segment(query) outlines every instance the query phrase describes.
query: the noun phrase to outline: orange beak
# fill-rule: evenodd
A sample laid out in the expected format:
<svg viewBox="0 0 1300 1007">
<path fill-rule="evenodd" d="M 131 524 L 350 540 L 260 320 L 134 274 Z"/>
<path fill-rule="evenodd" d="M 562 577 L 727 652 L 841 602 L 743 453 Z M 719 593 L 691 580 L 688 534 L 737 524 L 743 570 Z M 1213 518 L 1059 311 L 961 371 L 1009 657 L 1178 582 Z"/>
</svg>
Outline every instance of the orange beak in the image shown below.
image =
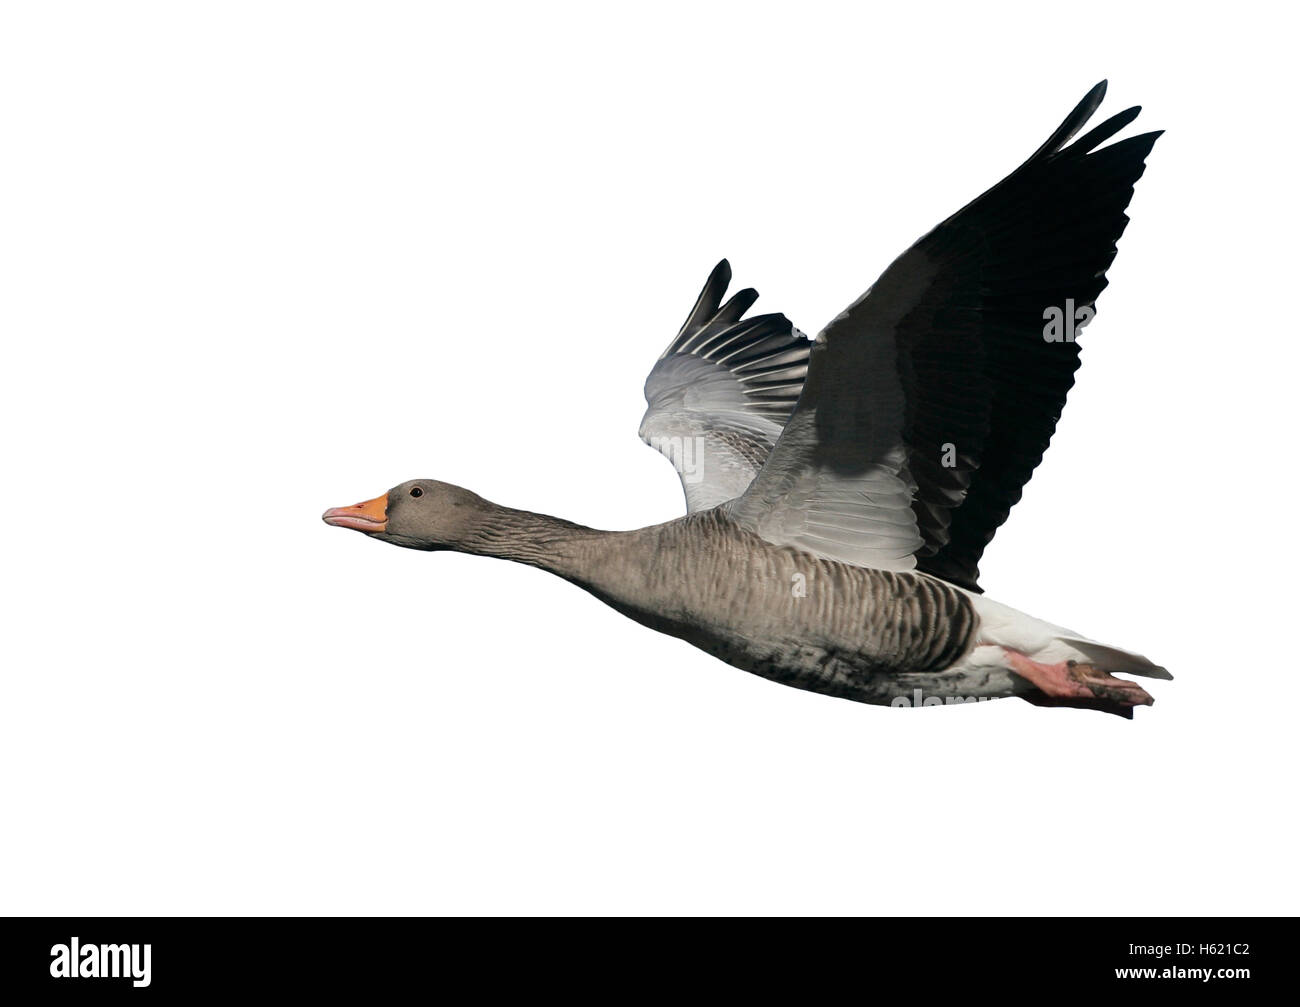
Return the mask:
<svg viewBox="0 0 1300 1007">
<path fill-rule="evenodd" d="M 327 524 L 368 532 L 382 532 L 386 529 L 388 500 L 386 493 L 377 498 L 346 507 L 332 508 L 323 513 L 322 518 Z"/>
</svg>

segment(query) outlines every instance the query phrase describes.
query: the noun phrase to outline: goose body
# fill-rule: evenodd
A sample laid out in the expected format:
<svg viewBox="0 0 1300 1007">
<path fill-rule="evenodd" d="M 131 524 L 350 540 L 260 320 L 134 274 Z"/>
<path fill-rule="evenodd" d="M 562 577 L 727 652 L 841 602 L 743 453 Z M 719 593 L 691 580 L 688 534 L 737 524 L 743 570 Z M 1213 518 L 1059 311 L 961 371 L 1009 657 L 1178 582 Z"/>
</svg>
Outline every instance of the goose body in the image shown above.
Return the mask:
<svg viewBox="0 0 1300 1007">
<path fill-rule="evenodd" d="M 733 665 L 777 681 L 828 694 L 866 701 L 892 700 L 891 679 L 911 672 L 930 677 L 949 670 L 948 686 L 956 685 L 956 666 L 974 645 L 977 622 L 970 599 L 960 590 L 926 575 L 882 571 L 849 565 L 769 543 L 742 528 L 716 508 L 654 526 L 622 533 L 556 527 L 570 546 L 555 548 L 537 564 L 568 578 L 641 624 L 683 639 Z"/>
<path fill-rule="evenodd" d="M 1078 706 L 1126 715 L 1152 697 L 1116 672 L 1168 679 L 1168 672 L 1133 652 L 1101 644 L 982 597 L 977 561 L 1042 456 L 1078 366 L 1078 343 L 1052 337 L 1053 311 L 1082 309 L 1089 319 L 1126 219 L 1123 213 L 1157 132 L 1093 150 L 1137 116 L 1124 111 L 1066 147 L 1102 100 L 1103 81 L 1020 169 L 925 236 L 894 263 L 873 287 L 810 342 L 780 314 L 745 317 L 757 294 L 744 289 L 723 304 L 731 270 L 725 260 L 714 269 L 686 322 L 649 374 L 641 437 L 672 460 L 682 480 L 688 515 L 635 531 L 606 532 L 490 503 L 467 490 L 434 480 L 412 480 L 362 504 L 326 511 L 325 520 L 410 549 L 448 549 L 528 563 L 572 581 L 644 626 L 678 637 L 737 667 L 787 685 L 872 704 L 921 705 L 1017 696 L 1039 705 Z"/>
</svg>

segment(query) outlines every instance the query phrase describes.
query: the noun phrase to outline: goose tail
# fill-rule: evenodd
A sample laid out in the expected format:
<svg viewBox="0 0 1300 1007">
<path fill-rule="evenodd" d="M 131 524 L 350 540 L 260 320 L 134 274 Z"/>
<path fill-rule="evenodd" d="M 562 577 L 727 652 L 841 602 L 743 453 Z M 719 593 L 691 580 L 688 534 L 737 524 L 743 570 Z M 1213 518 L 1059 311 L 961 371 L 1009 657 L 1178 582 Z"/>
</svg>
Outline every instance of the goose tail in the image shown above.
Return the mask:
<svg viewBox="0 0 1300 1007">
<path fill-rule="evenodd" d="M 979 618 L 979 643 L 999 648 L 1005 666 L 1022 680 L 1024 689 L 1015 693 L 1035 705 L 1078 707 L 1131 717 L 1133 706 L 1153 704 L 1154 698 L 1134 682 L 1114 676 L 1123 675 L 1171 681 L 1171 672 L 1138 653 L 1096 641 L 1075 632 L 1029 616 L 981 595 L 968 594 Z"/>
<path fill-rule="evenodd" d="M 1062 636 L 1057 639 L 1064 646 L 1079 652 L 1082 658 L 1075 658 L 1110 673 L 1121 673 L 1162 680 L 1173 680 L 1173 675 L 1165 668 L 1136 653 L 1078 636 Z"/>
</svg>

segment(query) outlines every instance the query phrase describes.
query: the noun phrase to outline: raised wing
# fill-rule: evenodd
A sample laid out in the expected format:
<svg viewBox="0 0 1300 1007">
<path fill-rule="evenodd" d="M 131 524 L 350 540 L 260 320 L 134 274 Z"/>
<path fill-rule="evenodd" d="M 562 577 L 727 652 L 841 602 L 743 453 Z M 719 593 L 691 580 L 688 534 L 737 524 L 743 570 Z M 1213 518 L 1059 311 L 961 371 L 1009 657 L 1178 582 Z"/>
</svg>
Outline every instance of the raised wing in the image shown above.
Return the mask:
<svg viewBox="0 0 1300 1007">
<path fill-rule="evenodd" d="M 1050 441 L 1080 360 L 1075 327 L 1089 319 L 1128 218 L 1123 214 L 1158 131 L 1097 148 L 1136 117 L 1137 107 L 1120 113 L 1065 147 L 1101 104 L 1105 81 L 1091 91 L 1036 153 L 1015 172 L 927 234 L 894 262 L 867 293 L 829 324 L 814 343 L 802 398 L 763 469 L 743 497 L 728 506 L 733 518 L 769 540 L 856 564 L 896 570 L 918 568 L 977 591 L 978 560 L 1016 501 Z"/>
<path fill-rule="evenodd" d="M 799 397 L 806 371 L 810 343 L 781 313 L 742 318 L 759 295 L 752 289 L 741 290 L 722 304 L 732 273 L 725 258 L 714 268 L 684 325 L 650 372 L 644 388 L 648 409 L 641 423 L 640 437 L 672 461 L 682 482 L 689 512 L 710 508 L 742 494 L 762 466 Z"/>
</svg>

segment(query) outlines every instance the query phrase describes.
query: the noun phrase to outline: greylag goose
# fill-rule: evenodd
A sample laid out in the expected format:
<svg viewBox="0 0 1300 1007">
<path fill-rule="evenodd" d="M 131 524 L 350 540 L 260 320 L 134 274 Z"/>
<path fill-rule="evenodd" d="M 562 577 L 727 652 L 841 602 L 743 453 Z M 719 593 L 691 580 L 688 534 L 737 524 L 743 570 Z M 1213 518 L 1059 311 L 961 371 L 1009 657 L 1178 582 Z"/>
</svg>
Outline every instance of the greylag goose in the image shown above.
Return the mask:
<svg viewBox="0 0 1300 1007">
<path fill-rule="evenodd" d="M 1138 107 L 1121 112 L 1073 141 L 1103 99 L 1105 81 L 1093 88 L 1025 164 L 921 238 L 888 267 L 875 284 L 810 341 L 780 313 L 745 317 L 758 294 L 745 288 L 724 301 L 732 272 L 725 259 L 713 270 L 688 317 L 649 373 L 641 438 L 673 460 L 685 492 L 686 516 L 635 531 L 603 531 L 490 502 L 465 489 L 428 478 L 403 482 L 372 501 L 326 511 L 323 520 L 398 546 L 421 550 L 455 550 L 534 565 L 573 582 L 639 623 L 687 641 L 732 665 L 790 686 L 877 705 L 931 705 L 1016 696 L 1038 705 L 1080 707 L 1125 715 L 1154 701 L 1140 685 L 1116 674 L 1172 678 L 1146 658 L 1023 614 L 981 595 L 978 562 L 1044 454 L 1079 366 L 1078 326 L 1090 321 L 1127 218 L 1124 213 L 1159 131 L 1101 146 L 1137 116 Z"/>
</svg>

